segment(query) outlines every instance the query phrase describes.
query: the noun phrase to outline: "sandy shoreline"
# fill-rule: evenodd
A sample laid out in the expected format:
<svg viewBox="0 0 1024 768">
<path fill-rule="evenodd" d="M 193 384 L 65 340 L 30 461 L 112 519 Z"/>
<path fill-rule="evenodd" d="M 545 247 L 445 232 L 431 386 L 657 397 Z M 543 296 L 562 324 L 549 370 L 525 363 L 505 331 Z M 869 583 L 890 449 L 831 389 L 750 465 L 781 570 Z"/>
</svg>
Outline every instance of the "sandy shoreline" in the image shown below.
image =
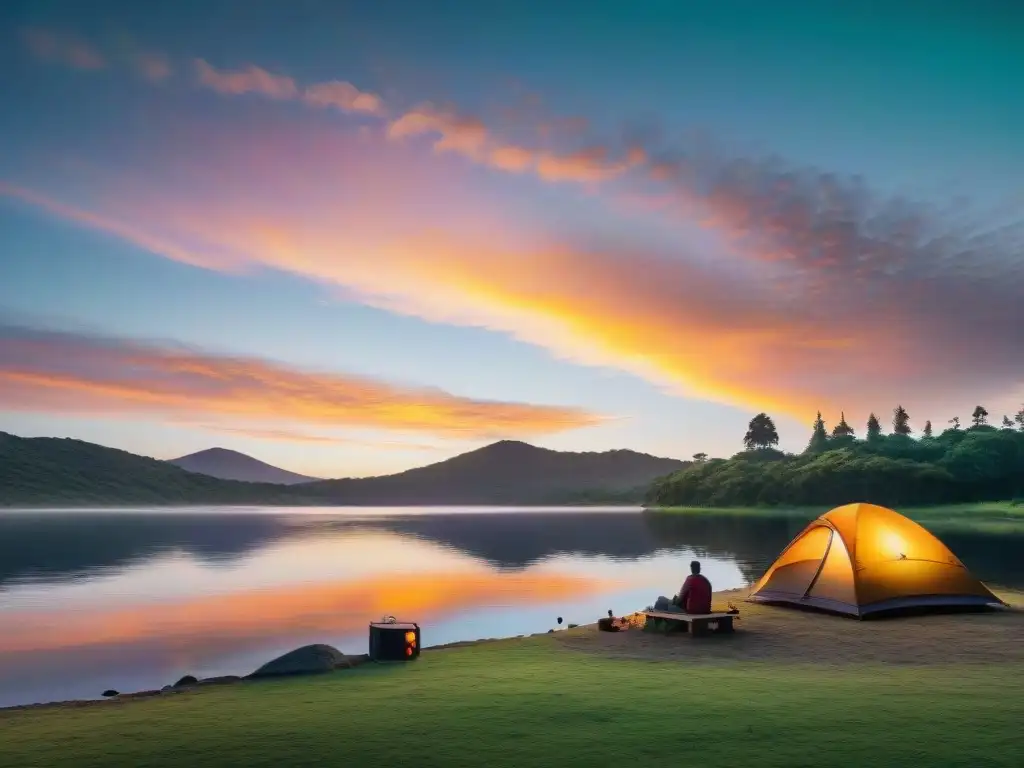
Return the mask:
<svg viewBox="0 0 1024 768">
<path fill-rule="evenodd" d="M 716 610 L 732 602 L 741 610 L 734 635 L 694 640 L 689 637 L 631 630 L 617 633 L 600 632 L 592 625 L 556 634 L 558 644 L 572 650 L 619 658 L 697 663 L 743 662 L 808 663 L 831 667 L 853 664 L 889 664 L 914 665 L 1024 663 L 1024 592 L 994 589 L 996 595 L 1011 605 L 1011 609 L 979 613 L 937 614 L 860 621 L 844 616 L 745 602 L 746 589 L 715 593 Z"/>
</svg>

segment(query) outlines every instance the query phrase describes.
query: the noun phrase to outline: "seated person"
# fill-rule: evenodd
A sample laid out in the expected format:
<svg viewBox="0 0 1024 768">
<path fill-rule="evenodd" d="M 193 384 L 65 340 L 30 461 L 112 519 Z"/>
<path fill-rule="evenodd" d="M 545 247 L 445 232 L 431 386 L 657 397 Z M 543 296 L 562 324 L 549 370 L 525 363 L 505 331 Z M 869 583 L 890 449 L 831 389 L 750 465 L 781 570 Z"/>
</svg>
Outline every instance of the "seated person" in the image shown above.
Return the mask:
<svg viewBox="0 0 1024 768">
<path fill-rule="evenodd" d="M 712 589 L 710 581 L 700 573 L 701 567 L 699 561 L 692 561 L 690 565 L 691 573 L 684 582 L 678 595 L 670 599 L 665 597 L 659 597 L 654 606 L 656 611 L 679 612 L 693 614 L 706 614 L 711 612 Z"/>
</svg>

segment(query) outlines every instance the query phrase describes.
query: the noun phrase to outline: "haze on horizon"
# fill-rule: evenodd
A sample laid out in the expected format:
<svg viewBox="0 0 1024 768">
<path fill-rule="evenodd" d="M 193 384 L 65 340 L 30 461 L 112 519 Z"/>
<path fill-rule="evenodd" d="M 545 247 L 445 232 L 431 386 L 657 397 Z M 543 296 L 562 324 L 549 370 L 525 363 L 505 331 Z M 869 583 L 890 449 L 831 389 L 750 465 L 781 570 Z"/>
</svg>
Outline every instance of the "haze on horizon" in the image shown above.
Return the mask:
<svg viewBox="0 0 1024 768">
<path fill-rule="evenodd" d="M 861 435 L 869 411 L 887 423 L 894 405 L 906 406 L 916 431 L 984 405 L 995 418 L 1019 410 L 1024 392 L 1024 7 L 999 0 L 824 4 L 787 0 L 633 4 L 606 2 L 483 4 L 180 1 L 159 8 L 119 0 L 18 2 L 0 6 L 0 430 L 26 436 L 70 436 L 165 459 L 220 445 L 297 473 L 325 477 L 383 474 L 423 465 L 508 437 L 559 450 L 633 449 L 663 456 L 732 455 L 753 413 L 773 415 L 786 450 L 803 448 L 816 410 L 834 425 L 842 410 Z"/>
</svg>

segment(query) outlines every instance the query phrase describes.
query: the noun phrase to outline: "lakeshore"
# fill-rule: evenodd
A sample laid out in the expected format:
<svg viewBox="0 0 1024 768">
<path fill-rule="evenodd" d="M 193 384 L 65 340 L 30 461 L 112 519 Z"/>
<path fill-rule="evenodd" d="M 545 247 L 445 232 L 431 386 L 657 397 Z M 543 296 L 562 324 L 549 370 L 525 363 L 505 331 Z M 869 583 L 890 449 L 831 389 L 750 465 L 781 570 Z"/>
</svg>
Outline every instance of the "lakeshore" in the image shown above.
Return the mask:
<svg viewBox="0 0 1024 768">
<path fill-rule="evenodd" d="M 1024 714 L 1023 592 L 995 589 L 1013 608 L 986 614 L 936 615 L 863 622 L 821 614 L 741 603 L 743 591 L 716 594 L 716 605 L 737 602 L 742 614 L 735 637 L 703 640 L 639 632 L 599 633 L 592 625 L 548 634 L 427 650 L 414 664 L 364 665 L 321 675 L 188 687 L 162 695 L 0 710 L 0 764 L 13 766 L 216 765 L 311 765 L 344 760 L 405 762 L 422 766 L 591 765 L 624 760 L 643 765 L 663 763 L 674 751 L 700 742 L 725 761 L 769 766 L 834 765 L 1019 765 L 1024 757 L 1018 726 Z"/>
</svg>

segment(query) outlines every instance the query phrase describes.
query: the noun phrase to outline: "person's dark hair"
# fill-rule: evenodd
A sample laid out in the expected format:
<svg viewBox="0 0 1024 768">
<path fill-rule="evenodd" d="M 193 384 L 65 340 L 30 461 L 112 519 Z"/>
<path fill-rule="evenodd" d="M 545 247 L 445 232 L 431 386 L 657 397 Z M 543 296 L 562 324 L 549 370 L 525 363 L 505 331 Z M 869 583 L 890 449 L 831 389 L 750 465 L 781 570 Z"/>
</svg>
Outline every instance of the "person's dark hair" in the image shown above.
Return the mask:
<svg viewBox="0 0 1024 768">
<path fill-rule="evenodd" d="M 691 572 L 694 574 L 699 574 L 701 570 L 701 565 L 699 561 L 693 560 L 695 561 L 691 561 L 690 566 Z"/>
</svg>

